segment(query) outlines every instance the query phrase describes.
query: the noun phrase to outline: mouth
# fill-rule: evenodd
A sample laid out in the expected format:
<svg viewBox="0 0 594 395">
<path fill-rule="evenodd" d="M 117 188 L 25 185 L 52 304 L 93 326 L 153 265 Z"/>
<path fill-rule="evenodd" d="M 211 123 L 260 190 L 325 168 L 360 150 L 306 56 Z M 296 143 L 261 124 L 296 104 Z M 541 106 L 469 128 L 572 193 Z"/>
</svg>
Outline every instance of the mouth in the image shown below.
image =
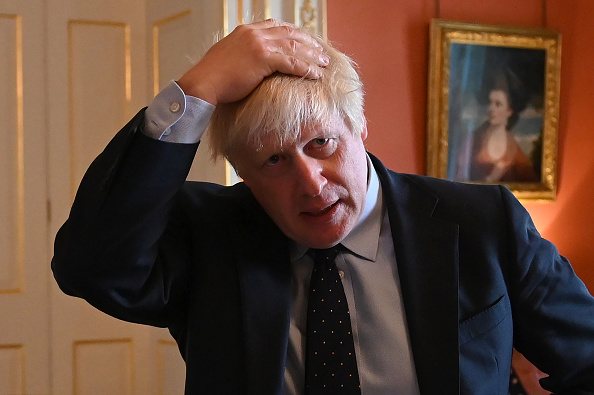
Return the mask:
<svg viewBox="0 0 594 395">
<path fill-rule="evenodd" d="M 337 205 L 339 201 L 336 201 L 330 205 L 320 210 L 308 211 L 303 212 L 303 214 L 312 217 L 320 217 L 330 212 Z"/>
</svg>

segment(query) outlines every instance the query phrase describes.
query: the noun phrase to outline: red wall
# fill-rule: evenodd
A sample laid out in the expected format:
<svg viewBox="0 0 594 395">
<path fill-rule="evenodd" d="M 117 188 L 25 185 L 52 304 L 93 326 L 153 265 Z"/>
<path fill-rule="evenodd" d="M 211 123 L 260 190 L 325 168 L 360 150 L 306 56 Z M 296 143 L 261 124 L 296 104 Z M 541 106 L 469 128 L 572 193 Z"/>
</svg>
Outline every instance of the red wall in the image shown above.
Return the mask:
<svg viewBox="0 0 594 395">
<path fill-rule="evenodd" d="M 562 253 L 570 259 L 576 271 L 594 293 L 594 137 L 594 43 L 594 0 L 499 0 L 495 1 L 455 0 L 328 0 L 328 37 L 341 49 L 354 58 L 359 65 L 362 78 L 366 88 L 366 112 L 369 130 L 368 149 L 379 157 L 395 171 L 425 174 L 426 118 L 427 114 L 428 34 L 430 18 L 439 18 L 458 21 L 504 25 L 551 28 L 562 32 L 562 62 L 560 106 L 558 196 L 554 203 L 525 203 L 542 235 L 556 244 Z"/>
</svg>

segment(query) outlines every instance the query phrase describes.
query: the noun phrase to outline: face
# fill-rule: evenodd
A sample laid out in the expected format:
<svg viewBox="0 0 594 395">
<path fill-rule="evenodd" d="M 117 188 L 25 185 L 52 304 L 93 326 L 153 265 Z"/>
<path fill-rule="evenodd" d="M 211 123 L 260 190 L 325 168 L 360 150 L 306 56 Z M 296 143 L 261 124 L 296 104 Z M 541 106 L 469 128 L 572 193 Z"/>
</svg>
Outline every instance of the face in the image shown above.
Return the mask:
<svg viewBox="0 0 594 395">
<path fill-rule="evenodd" d="M 513 112 L 510 107 L 507 96 L 504 91 L 500 90 L 492 90 L 489 95 L 489 102 L 488 111 L 489 123 L 492 125 L 501 125 L 506 126 L 509 118 Z"/>
<path fill-rule="evenodd" d="M 295 143 L 285 146 L 264 145 L 261 150 L 249 149 L 243 150 L 235 162 L 245 183 L 268 214 L 286 235 L 297 242 L 312 248 L 328 248 L 340 242 L 354 227 L 361 215 L 365 202 L 367 186 L 367 158 L 363 142 L 367 136 L 367 129 L 358 137 L 354 136 L 340 116 L 334 115 L 326 126 L 314 125 L 303 128 L 301 135 Z"/>
</svg>

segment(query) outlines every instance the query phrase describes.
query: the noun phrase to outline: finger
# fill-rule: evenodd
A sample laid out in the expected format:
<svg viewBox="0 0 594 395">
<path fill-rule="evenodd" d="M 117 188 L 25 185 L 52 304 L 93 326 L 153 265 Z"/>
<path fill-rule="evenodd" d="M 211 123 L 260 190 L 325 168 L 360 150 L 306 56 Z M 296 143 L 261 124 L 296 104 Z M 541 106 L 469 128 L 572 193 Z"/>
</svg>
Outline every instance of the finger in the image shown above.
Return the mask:
<svg viewBox="0 0 594 395">
<path fill-rule="evenodd" d="M 289 27 L 295 27 L 295 25 L 291 24 L 291 23 L 280 20 L 274 19 L 275 18 L 270 18 L 265 20 L 259 21 L 244 25 L 243 26 L 250 28 L 261 29 L 265 29 L 284 26 Z"/>
<path fill-rule="evenodd" d="M 294 57 L 302 60 L 308 63 L 322 67 L 328 66 L 329 58 L 323 51 L 322 47 L 312 47 L 292 39 L 290 40 L 277 40 L 269 42 L 270 50 L 273 52 L 290 57 Z"/>
<path fill-rule="evenodd" d="M 246 38 L 247 42 L 258 43 L 263 46 L 264 51 L 270 51 L 294 56 L 308 60 L 319 58 L 323 49 L 322 44 L 314 37 L 307 32 L 283 21 L 277 21 L 273 19 L 269 19 L 264 21 L 255 23 L 250 25 L 242 25 L 238 27 L 244 34 L 238 33 Z M 311 53 L 311 49 L 318 50 L 312 57 Z"/>
<path fill-rule="evenodd" d="M 279 25 L 275 25 L 262 31 L 265 39 L 272 40 L 292 40 L 299 43 L 309 46 L 309 47 L 321 49 L 323 47 L 317 39 L 306 32 L 300 29 L 295 28 L 293 25 L 287 24 L 281 24 Z"/>
<path fill-rule="evenodd" d="M 321 47 L 315 48 L 294 40 L 278 40 L 273 43 L 277 48 L 276 54 L 277 70 L 281 72 L 311 79 L 316 79 L 321 77 L 324 67 L 328 66 L 329 60 L 328 56 L 324 54 Z"/>
<path fill-rule="evenodd" d="M 308 67 L 307 71 L 303 76 L 304 78 L 311 79 L 316 79 L 312 77 L 313 73 L 312 75 L 311 65 L 308 65 Z"/>
<path fill-rule="evenodd" d="M 277 53 L 272 53 L 269 60 L 273 70 L 285 74 L 293 75 L 310 79 L 317 79 L 322 77 L 324 66 L 301 59 L 294 56 L 289 56 Z"/>
<path fill-rule="evenodd" d="M 287 55 L 313 59 L 311 60 L 323 58 L 324 53 L 322 47 L 314 47 L 303 43 L 293 39 L 285 39 L 279 40 L 270 41 L 269 45 L 273 51 L 279 53 Z"/>
</svg>

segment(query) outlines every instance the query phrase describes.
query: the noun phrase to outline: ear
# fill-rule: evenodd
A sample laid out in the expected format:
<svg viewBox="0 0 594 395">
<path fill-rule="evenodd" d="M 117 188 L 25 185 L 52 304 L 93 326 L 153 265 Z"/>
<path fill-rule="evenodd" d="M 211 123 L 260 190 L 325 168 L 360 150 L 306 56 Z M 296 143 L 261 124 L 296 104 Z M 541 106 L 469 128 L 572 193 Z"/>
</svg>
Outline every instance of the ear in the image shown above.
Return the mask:
<svg viewBox="0 0 594 395">
<path fill-rule="evenodd" d="M 362 141 L 365 141 L 368 135 L 367 125 L 365 125 L 361 133 L 361 137 Z"/>
</svg>

